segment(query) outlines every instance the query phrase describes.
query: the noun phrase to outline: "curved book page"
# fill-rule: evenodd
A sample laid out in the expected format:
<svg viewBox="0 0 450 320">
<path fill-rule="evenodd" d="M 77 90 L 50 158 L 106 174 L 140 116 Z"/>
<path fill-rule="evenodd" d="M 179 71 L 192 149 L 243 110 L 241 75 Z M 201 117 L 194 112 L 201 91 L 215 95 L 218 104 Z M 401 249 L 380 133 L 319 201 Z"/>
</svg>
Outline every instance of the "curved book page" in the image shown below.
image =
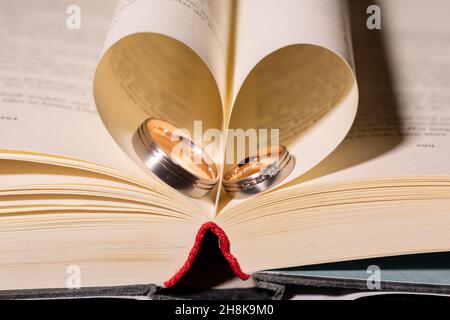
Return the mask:
<svg viewBox="0 0 450 320">
<path fill-rule="evenodd" d="M 307 172 L 332 152 L 346 136 L 355 118 L 358 101 L 358 91 L 354 72 L 353 57 L 347 3 L 343 1 L 322 0 L 318 1 L 250 1 L 238 1 L 233 89 L 232 94 L 233 107 L 229 127 L 233 129 L 279 129 L 279 142 L 287 147 L 296 160 L 296 165 L 289 177 L 281 183 L 284 184 Z M 247 200 L 231 200 L 223 193 L 221 208 L 230 208 Z M 239 148 L 228 140 L 227 148 Z M 260 145 L 265 141 L 259 141 Z"/>
<path fill-rule="evenodd" d="M 148 117 L 159 118 L 173 123 L 176 127 L 185 129 L 192 133 L 195 121 L 202 121 L 203 129 L 223 129 L 222 105 L 225 98 L 225 89 L 229 19 L 231 1 L 216 2 L 212 1 L 139 0 L 137 1 L 122 1 L 118 8 L 110 31 L 106 40 L 104 53 L 97 67 L 94 83 L 94 94 L 98 110 L 108 130 L 125 152 L 133 158 L 134 154 L 131 138 L 139 125 Z M 217 162 L 214 150 L 209 150 Z"/>
</svg>

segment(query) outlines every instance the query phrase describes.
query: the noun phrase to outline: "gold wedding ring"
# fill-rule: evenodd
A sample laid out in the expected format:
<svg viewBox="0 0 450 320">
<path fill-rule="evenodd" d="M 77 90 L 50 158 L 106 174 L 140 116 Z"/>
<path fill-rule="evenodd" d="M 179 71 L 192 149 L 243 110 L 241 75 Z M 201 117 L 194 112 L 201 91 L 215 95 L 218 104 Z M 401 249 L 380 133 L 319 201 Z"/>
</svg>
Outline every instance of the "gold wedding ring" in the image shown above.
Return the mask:
<svg viewBox="0 0 450 320">
<path fill-rule="evenodd" d="M 282 181 L 290 174 L 294 167 L 295 163 L 294 159 L 289 153 L 285 146 L 274 146 L 259 150 L 257 154 L 248 157 L 230 169 L 225 175 L 223 179 L 223 185 L 226 192 L 233 198 L 244 198 L 264 191 L 274 186 Z"/>
<path fill-rule="evenodd" d="M 189 137 L 180 134 L 176 131 L 176 127 L 165 121 L 151 118 L 144 121 L 134 134 L 132 142 L 135 150 L 137 154 L 144 164 L 144 169 L 149 170 L 170 186 L 190 197 L 197 198 L 205 197 L 216 185 L 218 181 L 218 171 L 217 167 L 204 149 L 193 142 Z"/>
</svg>

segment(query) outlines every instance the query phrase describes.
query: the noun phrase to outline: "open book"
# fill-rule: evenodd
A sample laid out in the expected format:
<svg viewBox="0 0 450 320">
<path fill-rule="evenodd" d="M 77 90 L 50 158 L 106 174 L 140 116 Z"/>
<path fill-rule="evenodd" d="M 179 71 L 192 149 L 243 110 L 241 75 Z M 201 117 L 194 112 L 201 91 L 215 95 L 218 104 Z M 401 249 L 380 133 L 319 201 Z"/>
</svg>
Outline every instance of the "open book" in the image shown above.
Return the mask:
<svg viewBox="0 0 450 320">
<path fill-rule="evenodd" d="M 236 274 L 244 280 L 255 271 L 380 256 L 450 250 L 450 136 L 449 89 L 450 51 L 447 1 L 383 1 L 382 30 L 367 30 L 365 23 L 367 5 L 364 1 L 306 0 L 126 0 L 117 5 L 108 0 L 80 1 L 81 30 L 68 30 L 65 23 L 68 1 L 52 0 L 26 1 L 1 1 L 0 7 L 0 289 L 65 287 L 72 267 L 80 268 L 82 287 L 151 283 L 170 286 L 182 278 L 194 260 L 204 233 L 210 230 L 218 235 L 221 249 Z M 287 146 L 296 164 L 289 177 L 275 188 L 246 199 L 230 199 L 219 184 L 207 197 L 192 200 L 141 168 L 131 143 L 133 132 L 148 117 L 165 119 L 179 127 L 193 130 L 194 121 L 202 121 L 203 129 L 280 129 L 280 143 Z M 227 169 L 222 158 L 227 144 L 220 140 L 204 143 L 222 173 Z"/>
</svg>

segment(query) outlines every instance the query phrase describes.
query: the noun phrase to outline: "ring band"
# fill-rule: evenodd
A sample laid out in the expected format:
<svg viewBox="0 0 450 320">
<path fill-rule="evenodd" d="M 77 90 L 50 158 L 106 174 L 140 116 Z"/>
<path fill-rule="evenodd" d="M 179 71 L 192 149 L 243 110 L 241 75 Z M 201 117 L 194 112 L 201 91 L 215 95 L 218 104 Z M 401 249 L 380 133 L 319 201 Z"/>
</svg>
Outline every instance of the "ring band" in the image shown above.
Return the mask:
<svg viewBox="0 0 450 320">
<path fill-rule="evenodd" d="M 250 156 L 231 168 L 225 175 L 223 179 L 223 185 L 226 192 L 233 198 L 244 198 L 264 191 L 274 186 L 282 181 L 290 174 L 293 169 L 295 164 L 295 160 L 289 153 L 285 146 L 280 145 L 259 150 L 257 155 Z"/>
<path fill-rule="evenodd" d="M 201 198 L 208 194 L 216 185 L 218 181 L 218 171 L 217 167 L 204 149 L 193 142 L 190 138 L 181 135 L 175 134 L 177 128 L 166 121 L 150 118 L 143 122 L 134 134 L 132 140 L 133 146 L 137 154 L 144 164 L 144 169 L 147 169 L 159 177 L 162 181 L 186 195 L 193 198 Z"/>
</svg>

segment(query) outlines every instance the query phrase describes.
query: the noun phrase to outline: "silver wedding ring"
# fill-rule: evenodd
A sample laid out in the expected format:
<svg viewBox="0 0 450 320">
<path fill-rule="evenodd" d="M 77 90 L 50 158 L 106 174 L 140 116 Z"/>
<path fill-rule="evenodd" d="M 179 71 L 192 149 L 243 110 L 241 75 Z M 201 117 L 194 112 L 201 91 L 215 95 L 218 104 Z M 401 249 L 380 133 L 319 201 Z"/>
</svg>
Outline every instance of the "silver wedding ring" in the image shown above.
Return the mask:
<svg viewBox="0 0 450 320">
<path fill-rule="evenodd" d="M 144 164 L 144 169 L 149 170 L 170 186 L 190 197 L 197 198 L 205 197 L 216 185 L 218 181 L 218 171 L 217 167 L 203 148 L 194 143 L 191 139 L 176 132 L 176 127 L 166 121 L 150 118 L 143 122 L 133 136 L 132 143 L 137 154 Z"/>
<path fill-rule="evenodd" d="M 244 198 L 264 191 L 274 186 L 282 181 L 290 174 L 293 169 L 295 164 L 295 160 L 289 153 L 285 146 L 274 146 L 259 150 L 258 154 L 250 156 L 231 168 L 225 175 L 223 179 L 223 185 L 226 192 L 233 198 Z"/>
</svg>

